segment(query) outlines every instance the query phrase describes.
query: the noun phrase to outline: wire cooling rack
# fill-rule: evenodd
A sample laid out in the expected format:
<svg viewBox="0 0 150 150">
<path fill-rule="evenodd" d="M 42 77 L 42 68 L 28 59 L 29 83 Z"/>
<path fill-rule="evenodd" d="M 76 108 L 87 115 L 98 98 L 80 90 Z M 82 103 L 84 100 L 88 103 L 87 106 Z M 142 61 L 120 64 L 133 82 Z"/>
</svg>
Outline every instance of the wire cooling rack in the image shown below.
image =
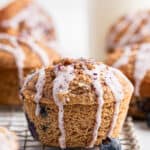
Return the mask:
<svg viewBox="0 0 150 150">
<path fill-rule="evenodd" d="M 9 111 L 5 108 L 0 108 L 0 126 L 4 126 L 11 130 L 12 131 L 16 132 L 19 138 L 20 148 L 19 150 L 54 150 L 54 148 L 50 148 L 42 146 L 41 144 L 33 139 L 28 129 L 26 120 L 23 112 L 19 109 L 9 109 Z M 138 144 L 135 133 L 134 134 L 134 129 L 133 125 L 132 120 L 131 118 L 127 118 L 126 122 L 124 124 L 122 132 L 120 136 L 120 140 L 122 145 L 122 150 L 140 150 L 140 146 Z"/>
</svg>

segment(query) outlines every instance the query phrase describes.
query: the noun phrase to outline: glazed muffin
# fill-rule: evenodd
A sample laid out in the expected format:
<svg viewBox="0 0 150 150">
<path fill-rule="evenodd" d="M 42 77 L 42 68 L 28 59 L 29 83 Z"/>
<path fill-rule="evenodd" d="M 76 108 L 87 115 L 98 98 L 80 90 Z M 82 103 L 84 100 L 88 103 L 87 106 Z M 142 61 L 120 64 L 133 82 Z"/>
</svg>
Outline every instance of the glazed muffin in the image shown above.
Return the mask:
<svg viewBox="0 0 150 150">
<path fill-rule="evenodd" d="M 2 32 L 12 34 L 18 36 L 29 37 L 27 36 L 32 37 L 37 40 L 40 41 L 44 42 L 48 44 L 49 44 L 55 40 L 56 40 L 56 36 L 54 27 L 52 19 L 36 2 L 35 0 L 14 0 L 0 10 L 0 32 Z"/>
<path fill-rule="evenodd" d="M 23 98 L 23 102 L 24 108 L 32 135 L 37 139 L 43 144 L 45 145 L 64 148 L 69 147 L 88 147 L 90 148 L 96 145 L 100 145 L 107 137 L 114 138 L 118 138 L 122 125 L 124 121 L 132 93 L 133 87 L 129 80 L 118 70 L 107 66 L 100 62 L 95 62 L 94 60 L 82 59 L 62 59 L 49 67 L 35 72 L 27 77 L 22 88 L 21 93 Z"/>
<path fill-rule="evenodd" d="M 59 58 L 59 55 L 53 50 L 44 45 L 43 44 L 32 39 L 17 38 L 11 35 L 5 34 L 0 34 L 0 85 L 0 94 L 1 92 L 0 101 L 0 105 L 16 105 L 20 104 L 19 95 L 19 87 L 21 87 L 24 79 L 24 76 L 33 70 L 34 70 L 43 66 L 47 66 L 52 63 L 53 60 Z"/>
<path fill-rule="evenodd" d="M 150 109 L 150 44 L 148 43 L 142 43 L 144 44 L 137 45 L 127 46 L 123 48 L 119 48 L 113 53 L 108 56 L 107 63 L 112 66 L 118 68 L 131 80 L 135 87 L 134 96 L 133 100 L 132 100 L 130 105 L 129 114 L 135 117 L 136 118 L 143 119 L 147 117 L 149 117 Z"/>
<path fill-rule="evenodd" d="M 19 150 L 18 141 L 17 136 L 13 133 L 9 131 L 5 128 L 4 127 L 0 127 L 0 146 L 1 150 Z"/>
<path fill-rule="evenodd" d="M 150 23 L 149 19 L 150 15 L 150 11 L 148 9 L 147 11 L 135 12 L 137 13 L 130 14 L 123 16 L 116 21 L 111 27 L 109 31 L 107 36 L 106 45 L 108 52 L 111 52 L 115 50 L 115 48 L 120 47 L 127 45 L 130 45 L 135 43 L 148 42 L 150 41 L 150 27 L 149 29 Z"/>
</svg>

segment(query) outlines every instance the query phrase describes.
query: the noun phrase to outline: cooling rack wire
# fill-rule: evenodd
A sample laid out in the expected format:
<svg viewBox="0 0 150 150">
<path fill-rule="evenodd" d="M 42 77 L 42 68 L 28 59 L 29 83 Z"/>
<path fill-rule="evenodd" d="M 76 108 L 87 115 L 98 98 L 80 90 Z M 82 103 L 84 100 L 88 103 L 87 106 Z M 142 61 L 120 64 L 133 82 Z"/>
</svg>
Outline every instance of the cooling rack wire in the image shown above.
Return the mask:
<svg viewBox="0 0 150 150">
<path fill-rule="evenodd" d="M 54 148 L 50 148 L 42 146 L 41 144 L 33 139 L 28 129 L 25 117 L 23 112 L 19 109 L 14 109 L 14 108 L 8 111 L 8 109 L 6 108 L 1 108 L 0 111 L 0 126 L 4 126 L 11 130 L 12 131 L 16 132 L 19 138 L 20 148 L 20 150 L 54 150 Z M 120 140 L 122 145 L 122 150 L 140 150 L 140 147 L 134 131 L 134 126 L 131 118 L 127 118 L 126 122 L 124 124 L 122 132 L 120 136 Z"/>
</svg>

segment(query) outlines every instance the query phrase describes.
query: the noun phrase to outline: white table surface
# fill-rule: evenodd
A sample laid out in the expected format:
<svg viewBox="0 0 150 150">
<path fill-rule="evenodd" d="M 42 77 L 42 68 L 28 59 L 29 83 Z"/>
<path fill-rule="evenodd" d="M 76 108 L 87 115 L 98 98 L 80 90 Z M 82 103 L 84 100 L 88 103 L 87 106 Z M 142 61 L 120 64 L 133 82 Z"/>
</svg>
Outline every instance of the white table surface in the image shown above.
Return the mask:
<svg viewBox="0 0 150 150">
<path fill-rule="evenodd" d="M 89 48 L 88 50 L 89 44 L 89 39 L 88 34 L 89 36 L 88 15 L 88 11 L 87 13 L 88 7 L 88 0 L 39 0 L 39 3 L 44 6 L 47 11 L 53 16 L 58 33 L 60 44 L 62 45 L 63 49 L 63 54 L 65 54 L 65 56 L 76 57 L 90 57 L 89 54 Z M 141 150 L 150 150 L 150 129 L 148 129 L 145 123 L 137 122 L 135 124 L 135 132 L 139 141 L 141 146 Z M 7 0 L 0 0 L 0 4 L 1 3 Z"/>
<path fill-rule="evenodd" d="M 145 122 L 134 122 L 135 129 L 135 133 L 140 144 L 141 150 L 150 150 L 150 128 L 148 128 Z"/>
</svg>

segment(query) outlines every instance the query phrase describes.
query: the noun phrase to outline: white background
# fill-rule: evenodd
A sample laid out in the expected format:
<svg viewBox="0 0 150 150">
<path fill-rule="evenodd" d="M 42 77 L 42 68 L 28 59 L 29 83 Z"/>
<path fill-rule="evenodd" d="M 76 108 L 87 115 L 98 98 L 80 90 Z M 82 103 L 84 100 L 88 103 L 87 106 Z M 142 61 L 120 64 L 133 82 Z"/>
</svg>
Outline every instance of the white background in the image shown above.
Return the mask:
<svg viewBox="0 0 150 150">
<path fill-rule="evenodd" d="M 58 33 L 58 37 L 61 45 L 63 48 L 63 54 L 65 54 L 65 56 L 78 57 L 84 57 L 89 56 L 88 45 L 88 23 L 87 4 L 87 0 L 44 0 L 39 0 L 41 5 L 45 5 L 44 6 L 50 13 L 53 17 Z"/>
</svg>

